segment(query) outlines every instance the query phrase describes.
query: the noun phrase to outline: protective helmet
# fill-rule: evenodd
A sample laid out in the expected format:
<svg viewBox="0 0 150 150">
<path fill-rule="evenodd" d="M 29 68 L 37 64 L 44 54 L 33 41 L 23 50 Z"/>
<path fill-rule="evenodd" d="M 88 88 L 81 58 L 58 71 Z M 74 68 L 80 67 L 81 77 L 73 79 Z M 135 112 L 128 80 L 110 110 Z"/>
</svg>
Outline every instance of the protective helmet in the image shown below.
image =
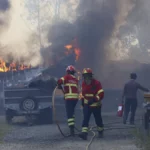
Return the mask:
<svg viewBox="0 0 150 150">
<path fill-rule="evenodd" d="M 136 73 L 131 73 L 130 76 L 131 79 L 136 79 L 137 77 Z"/>
<path fill-rule="evenodd" d="M 87 74 L 91 74 L 92 76 L 93 72 L 92 74 L 92 69 L 90 68 L 84 68 L 82 72 L 82 75 Z"/>
<path fill-rule="evenodd" d="M 66 72 L 74 72 L 75 74 L 76 70 L 75 67 L 71 65 L 66 68 Z"/>
</svg>

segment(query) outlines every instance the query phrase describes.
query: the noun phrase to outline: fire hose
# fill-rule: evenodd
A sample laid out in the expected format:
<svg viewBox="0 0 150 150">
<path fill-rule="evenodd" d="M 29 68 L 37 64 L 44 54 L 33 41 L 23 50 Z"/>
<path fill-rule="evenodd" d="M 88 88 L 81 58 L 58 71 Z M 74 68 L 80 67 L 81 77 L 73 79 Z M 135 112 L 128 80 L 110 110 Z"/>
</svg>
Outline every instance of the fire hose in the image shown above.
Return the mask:
<svg viewBox="0 0 150 150">
<path fill-rule="evenodd" d="M 52 99 L 52 104 L 53 108 L 52 106 L 53 110 L 53 114 L 55 122 L 58 128 L 58 129 L 63 137 L 69 137 L 69 135 L 65 135 L 62 131 L 60 127 L 59 122 L 57 119 L 56 113 L 55 102 L 55 98 L 57 87 L 57 85 L 53 92 Z"/>
<path fill-rule="evenodd" d="M 57 118 L 55 104 L 55 98 L 57 87 L 56 87 L 53 92 L 52 99 L 52 104 L 53 112 L 54 120 L 56 124 L 58 129 L 63 137 L 70 137 L 70 135 L 65 135 L 62 130 L 60 126 L 59 122 Z M 89 150 L 89 148 L 93 141 L 96 135 L 96 129 L 94 129 L 98 127 L 94 126 L 90 128 L 89 131 L 93 133 L 93 135 L 86 147 L 86 150 Z M 132 126 L 127 126 L 129 127 L 109 127 L 105 128 L 105 131 L 109 130 L 118 129 L 123 129 L 136 128 Z M 121 122 L 114 122 L 106 124 L 107 125 L 112 124 L 110 125 L 118 123 L 123 123 Z M 75 128 L 79 133 L 80 130 L 76 128 Z"/>
</svg>

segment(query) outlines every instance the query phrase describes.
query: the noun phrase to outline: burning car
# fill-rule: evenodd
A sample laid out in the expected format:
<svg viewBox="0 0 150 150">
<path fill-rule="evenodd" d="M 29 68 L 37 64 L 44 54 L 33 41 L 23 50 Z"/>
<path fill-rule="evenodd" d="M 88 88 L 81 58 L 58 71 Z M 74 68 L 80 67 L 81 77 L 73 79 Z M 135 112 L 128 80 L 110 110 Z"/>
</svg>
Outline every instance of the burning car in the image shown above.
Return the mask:
<svg viewBox="0 0 150 150">
<path fill-rule="evenodd" d="M 51 106 L 52 94 L 53 91 L 56 86 L 56 78 L 50 77 L 49 75 L 42 73 L 41 74 L 27 83 L 29 84 L 24 84 L 24 87 L 22 86 L 5 87 L 4 90 L 4 103 L 6 120 L 9 124 L 11 122 L 13 117 L 18 116 L 24 116 L 27 118 L 28 124 L 32 124 L 33 122 L 33 118 L 40 123 L 51 123 L 53 122 L 52 115 L 52 110 Z"/>
<path fill-rule="evenodd" d="M 11 122 L 13 117 L 18 116 L 25 116 L 27 119 L 29 124 L 33 123 L 33 118 L 39 122 L 47 123 L 51 123 L 53 122 L 52 115 L 52 94 L 54 89 L 55 89 L 57 82 L 57 78 L 59 78 L 65 74 L 66 72 L 65 70 L 67 66 L 71 64 L 75 64 L 77 57 L 76 53 L 69 53 L 69 54 L 54 64 L 45 69 L 40 70 L 35 73 L 35 70 L 32 74 L 33 78 L 25 77 L 18 82 L 20 76 L 21 77 L 25 75 L 22 75 L 29 72 L 24 70 L 14 71 L 12 70 L 7 73 L 7 77 L 8 75 L 9 74 L 14 76 L 9 78 L 13 79 L 13 83 L 7 83 L 8 86 L 4 88 L 4 104 L 6 117 L 6 121 L 9 123 Z M 30 67 L 30 72 L 32 72 L 32 70 Z"/>
</svg>

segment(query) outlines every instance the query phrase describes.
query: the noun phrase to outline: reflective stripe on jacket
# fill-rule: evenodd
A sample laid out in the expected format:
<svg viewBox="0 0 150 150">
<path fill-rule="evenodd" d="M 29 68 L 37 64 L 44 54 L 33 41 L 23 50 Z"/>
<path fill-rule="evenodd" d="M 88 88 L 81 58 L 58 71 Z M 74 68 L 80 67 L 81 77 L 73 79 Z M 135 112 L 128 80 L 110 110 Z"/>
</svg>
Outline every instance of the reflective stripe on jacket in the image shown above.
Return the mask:
<svg viewBox="0 0 150 150">
<path fill-rule="evenodd" d="M 57 83 L 60 85 L 64 84 L 62 85 L 64 85 L 64 89 L 65 99 L 67 100 L 71 100 L 78 99 L 79 98 L 78 85 L 78 81 L 75 76 L 68 74 L 67 75 L 59 79 Z"/>
<path fill-rule="evenodd" d="M 101 100 L 103 99 L 104 95 L 104 90 L 102 88 L 101 83 L 97 80 L 93 79 L 90 85 L 86 85 L 84 81 L 82 84 L 82 99 L 84 102 L 84 104 L 88 104 L 88 101 L 91 100 L 95 100 L 95 102 L 89 106 L 94 107 L 96 107 L 101 105 Z"/>
</svg>

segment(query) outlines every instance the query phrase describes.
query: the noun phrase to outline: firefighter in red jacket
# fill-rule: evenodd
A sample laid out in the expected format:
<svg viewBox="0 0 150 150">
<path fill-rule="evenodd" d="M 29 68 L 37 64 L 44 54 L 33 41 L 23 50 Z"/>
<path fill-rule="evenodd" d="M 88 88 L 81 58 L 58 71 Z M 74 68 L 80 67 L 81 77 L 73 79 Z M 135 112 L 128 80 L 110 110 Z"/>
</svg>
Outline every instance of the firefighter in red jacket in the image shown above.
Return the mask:
<svg viewBox="0 0 150 150">
<path fill-rule="evenodd" d="M 82 83 L 82 99 L 83 113 L 84 117 L 82 125 L 82 131 L 79 135 L 79 137 L 85 140 L 87 140 L 88 131 L 88 127 L 91 114 L 93 113 L 95 120 L 95 121 L 97 125 L 97 129 L 99 134 L 99 138 L 102 138 L 103 136 L 103 123 L 101 113 L 101 100 L 102 100 L 104 96 L 104 92 L 102 88 L 101 83 L 97 80 L 93 78 L 93 74 L 91 69 L 89 68 L 85 68 L 82 73 L 84 80 Z"/>
<path fill-rule="evenodd" d="M 70 133 L 73 137 L 74 135 L 74 130 L 75 120 L 74 115 L 75 107 L 78 101 L 79 96 L 78 87 L 78 81 L 76 77 L 74 75 L 76 72 L 75 68 L 71 65 L 72 66 L 68 66 L 66 70 L 67 74 L 63 77 L 58 80 L 57 85 L 58 83 L 58 88 L 61 89 L 62 89 L 62 85 L 64 85 L 64 89 L 63 90 L 65 98 L 65 103 L 66 109 L 68 120 L 68 125 L 70 129 Z"/>
</svg>

